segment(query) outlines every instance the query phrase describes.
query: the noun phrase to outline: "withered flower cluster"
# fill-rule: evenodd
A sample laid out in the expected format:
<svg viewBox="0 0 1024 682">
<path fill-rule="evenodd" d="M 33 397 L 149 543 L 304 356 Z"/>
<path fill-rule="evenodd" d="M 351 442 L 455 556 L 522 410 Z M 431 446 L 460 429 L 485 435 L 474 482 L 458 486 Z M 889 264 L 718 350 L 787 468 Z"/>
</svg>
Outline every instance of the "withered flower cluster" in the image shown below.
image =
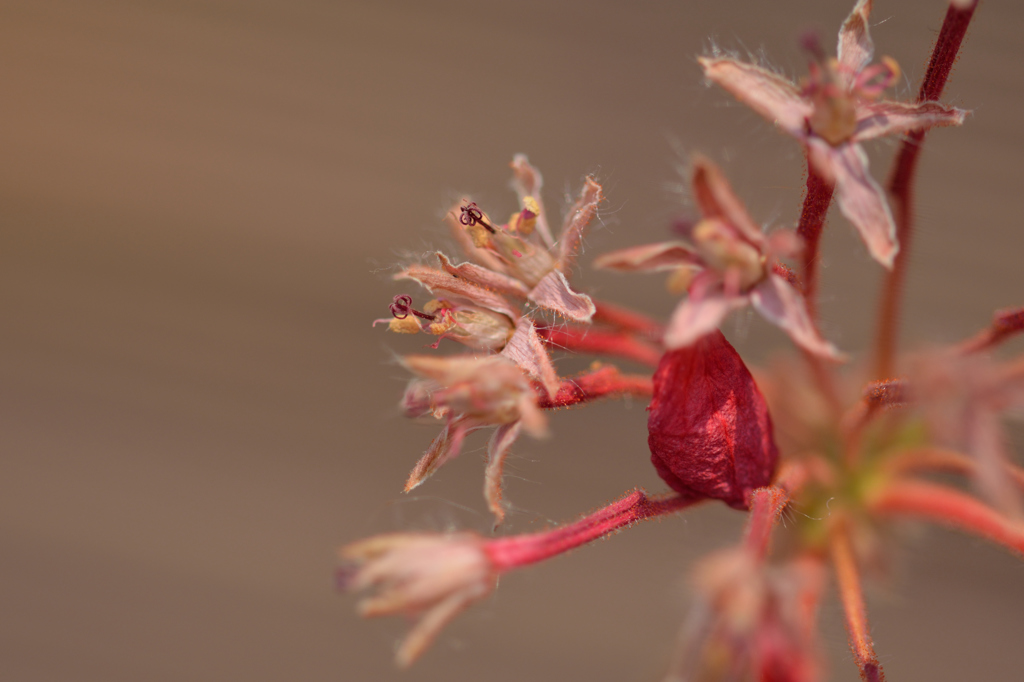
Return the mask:
<svg viewBox="0 0 1024 682">
<path fill-rule="evenodd" d="M 346 590 L 370 590 L 359 606 L 365 616 L 404 614 L 416 621 L 397 653 L 400 666 L 410 665 L 458 613 L 491 593 L 505 572 L 548 559 L 640 521 L 715 500 L 748 514 L 747 532 L 736 546 L 705 558 L 693 571 L 697 600 L 667 674 L 669 680 L 744 679 L 810 682 L 823 678 L 815 618 L 830 572 L 844 610 L 854 660 L 864 680 L 884 679 L 868 626 L 860 575 L 885 550 L 881 538 L 895 521 L 912 516 L 963 530 L 1024 555 L 1024 470 L 1014 463 L 1002 430 L 1003 418 L 1024 406 L 1024 357 L 997 360 L 992 350 L 1024 329 L 1024 308 L 997 312 L 991 327 L 951 347 L 898 356 L 896 326 L 912 221 L 910 200 L 919 150 L 928 129 L 963 124 L 966 112 L 938 102 L 977 3 L 973 0 L 951 1 L 916 101 L 898 102 L 881 98 L 900 72 L 891 58 L 875 63 L 868 26 L 872 0 L 859 0 L 841 27 L 835 59 L 812 37 L 803 41 L 810 58 L 809 75 L 797 84 L 761 67 L 715 53 L 698 60 L 706 78 L 798 140 L 807 162 L 807 187 L 796 229 L 763 232 L 713 161 L 698 155 L 691 162 L 691 191 L 700 217 L 681 230 L 678 240 L 638 246 L 597 257 L 594 266 L 621 272 L 665 272 L 670 292 L 685 295 L 666 324 L 588 295 L 569 282 L 582 240 L 604 197 L 595 178 L 587 178 L 556 239 L 543 204 L 541 174 L 520 154 L 511 164 L 520 209 L 500 224 L 467 197 L 456 204 L 445 217 L 466 261 L 437 252 L 435 262 L 409 265 L 396 276 L 425 288 L 430 298 L 416 308 L 414 295 L 396 295 L 383 322 L 391 332 L 430 335 L 468 346 L 466 354 L 405 356 L 400 363 L 414 375 L 400 404 L 406 416 L 436 418 L 441 429 L 412 470 L 404 490 L 416 488 L 459 452 L 468 433 L 490 430 L 483 492 L 498 529 L 509 508 L 502 491 L 503 464 L 522 431 L 538 439 L 548 434 L 547 410 L 623 395 L 650 397 L 648 445 L 653 466 L 670 491 L 653 497 L 638 489 L 572 523 L 526 534 L 484 536 L 473 532 L 389 534 L 342 547 L 339 584 Z M 817 315 L 819 240 L 833 199 L 884 271 L 877 334 L 868 382 L 855 396 L 844 392 L 846 356 L 819 334 Z M 802 359 L 752 372 L 718 329 L 729 313 L 748 304 L 789 336 Z M 861 143 L 886 135 L 903 138 L 886 191 L 871 177 Z M 584 374 L 560 376 L 549 349 L 647 364 L 654 375 L 630 374 L 597 361 Z M 928 480 L 934 471 L 961 475 L 974 489 Z M 805 511 L 783 529 L 775 522 L 789 503 Z M 772 539 L 783 532 L 790 537 L 773 549 Z"/>
</svg>

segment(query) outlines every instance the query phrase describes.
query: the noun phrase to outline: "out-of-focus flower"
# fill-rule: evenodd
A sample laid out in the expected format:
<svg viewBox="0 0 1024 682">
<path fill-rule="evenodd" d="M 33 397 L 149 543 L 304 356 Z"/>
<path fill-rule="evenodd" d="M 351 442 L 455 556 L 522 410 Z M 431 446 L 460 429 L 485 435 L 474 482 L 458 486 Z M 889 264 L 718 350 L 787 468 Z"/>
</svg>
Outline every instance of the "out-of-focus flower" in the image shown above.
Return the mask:
<svg viewBox="0 0 1024 682">
<path fill-rule="evenodd" d="M 735 508 L 747 509 L 751 492 L 770 483 L 778 458 L 771 420 L 765 401 L 741 358 L 720 332 L 714 331 L 692 345 L 665 353 L 654 377 L 654 395 L 649 409 L 648 440 L 654 466 L 663 480 L 676 491 L 693 499 L 718 499 Z"/>
<path fill-rule="evenodd" d="M 338 574 L 339 588 L 351 591 L 375 589 L 375 593 L 362 599 L 359 605 L 361 615 L 368 617 L 402 614 L 418 619 L 396 652 L 396 662 L 403 667 L 409 666 L 426 650 L 445 626 L 470 605 L 488 596 L 497 584 L 498 575 L 485 551 L 485 541 L 478 535 L 466 532 L 451 534 L 429 534 L 399 533 L 376 536 L 343 547 L 339 552 L 342 564 Z"/>
<path fill-rule="evenodd" d="M 750 303 L 767 319 L 783 329 L 796 343 L 814 354 L 835 359 L 840 356 L 835 347 L 821 338 L 810 318 L 802 295 L 776 267 L 779 257 L 791 255 L 798 249 L 797 238 L 789 231 L 777 231 L 767 236 L 752 220 L 720 170 L 708 159 L 698 156 L 693 161 L 692 193 L 703 219 L 689 229 L 689 243 L 674 241 L 634 247 L 602 255 L 594 261 L 595 266 L 625 272 L 648 271 L 671 271 L 670 288 L 688 291 L 688 297 L 679 304 L 672 316 L 664 340 L 669 349 L 686 346 L 717 328 L 729 312 Z"/>
<path fill-rule="evenodd" d="M 859 143 L 865 140 L 963 123 L 966 112 L 934 102 L 906 103 L 878 99 L 881 92 L 896 81 L 900 69 L 891 59 L 883 59 L 881 64 L 869 66 L 875 50 L 867 26 L 872 0 L 859 0 L 839 31 L 837 58 L 829 60 L 814 40 L 807 45 L 814 58 L 808 78 L 801 87 L 763 68 L 729 58 L 705 57 L 699 60 L 708 79 L 717 84 L 804 144 L 813 168 L 835 186 L 839 208 L 859 232 L 873 257 L 887 267 L 891 267 L 898 249 L 893 219 L 882 189 L 868 173 L 866 155 Z"/>
<path fill-rule="evenodd" d="M 694 570 L 694 584 L 697 598 L 665 682 L 687 682 L 698 679 L 749 679 L 776 682 L 812 682 L 819 679 L 820 668 L 819 655 L 815 633 L 816 607 L 824 582 L 824 572 L 820 561 L 797 559 L 777 568 L 765 565 L 743 547 L 723 551 L 705 558 Z"/>
<path fill-rule="evenodd" d="M 907 383 L 910 400 L 922 409 L 930 429 L 930 435 L 939 445 L 963 451 L 975 460 L 975 480 L 980 489 L 1002 513 L 1019 520 L 1024 518 L 1024 507 L 1019 488 L 1006 473 L 1009 458 L 1004 430 L 1001 421 L 1004 415 L 1024 410 L 1024 364 L 1000 364 L 985 355 L 966 355 L 951 351 L 937 351 L 919 356 L 911 365 L 911 374 Z"/>
</svg>

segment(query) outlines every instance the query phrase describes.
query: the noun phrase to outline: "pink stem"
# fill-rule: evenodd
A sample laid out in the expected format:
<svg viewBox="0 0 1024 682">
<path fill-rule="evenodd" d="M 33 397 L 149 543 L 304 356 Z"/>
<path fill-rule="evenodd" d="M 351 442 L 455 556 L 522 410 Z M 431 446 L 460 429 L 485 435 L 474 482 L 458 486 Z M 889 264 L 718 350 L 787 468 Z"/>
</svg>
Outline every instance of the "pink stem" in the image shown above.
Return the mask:
<svg viewBox="0 0 1024 682">
<path fill-rule="evenodd" d="M 1007 339 L 1024 331 L 1024 307 L 997 311 L 993 317 L 993 321 L 990 327 L 983 330 L 973 337 L 960 344 L 959 349 L 962 353 L 967 354 L 975 353 L 991 349 Z"/>
<path fill-rule="evenodd" d="M 575 352 L 624 358 L 656 367 L 662 354 L 661 350 L 652 345 L 626 333 L 587 327 L 561 326 L 550 326 L 537 328 L 538 334 L 548 347 L 567 350 Z"/>
<path fill-rule="evenodd" d="M 892 375 L 897 341 L 897 332 L 901 300 L 913 235 L 913 215 L 912 206 L 914 177 L 925 131 L 917 131 L 909 134 L 902 144 L 893 168 L 888 188 L 893 200 L 894 215 L 900 249 L 895 258 L 893 268 L 888 274 L 882 291 L 875 354 L 875 376 L 880 378 Z M 918 102 L 934 101 L 940 97 L 957 57 L 963 39 L 977 5 L 976 0 L 963 8 L 950 4 L 918 95 Z"/>
<path fill-rule="evenodd" d="M 546 531 L 491 540 L 485 546 L 485 550 L 496 571 L 500 573 L 548 559 L 585 544 L 639 521 L 676 512 L 694 504 L 698 501 L 677 495 L 650 497 L 642 490 L 636 490 L 611 504 L 573 523 Z"/>
<path fill-rule="evenodd" d="M 621 306 L 602 301 L 594 300 L 595 308 L 594 321 L 612 326 L 624 331 L 633 332 L 656 341 L 660 339 L 664 333 L 664 325 L 642 314 Z"/>
<path fill-rule="evenodd" d="M 745 545 L 752 553 L 759 562 L 766 557 L 772 532 L 776 522 L 789 500 L 789 496 L 783 488 L 774 486 L 756 489 L 751 493 L 750 512 L 745 538 Z"/>
<path fill-rule="evenodd" d="M 862 678 L 865 682 L 877 682 L 884 681 L 884 675 L 873 646 L 862 588 L 860 574 L 847 525 L 841 521 L 834 528 L 830 536 L 830 546 L 832 559 L 837 581 L 837 587 L 844 611 L 851 649 Z"/>
<path fill-rule="evenodd" d="M 627 395 L 647 397 L 653 395 L 653 383 L 651 377 L 634 375 L 623 375 L 614 366 L 608 366 L 589 373 L 583 374 L 572 379 L 563 379 L 554 398 L 542 397 L 538 403 L 539 407 L 546 409 L 572 406 L 601 398 Z"/>
<path fill-rule="evenodd" d="M 877 514 L 889 514 L 915 517 L 928 520 L 982 537 L 1003 546 L 1016 554 L 1024 556 L 1024 524 L 1014 523 L 995 510 L 971 496 L 959 491 L 936 484 L 912 480 L 901 480 L 889 484 L 870 504 L 870 510 Z"/>
</svg>

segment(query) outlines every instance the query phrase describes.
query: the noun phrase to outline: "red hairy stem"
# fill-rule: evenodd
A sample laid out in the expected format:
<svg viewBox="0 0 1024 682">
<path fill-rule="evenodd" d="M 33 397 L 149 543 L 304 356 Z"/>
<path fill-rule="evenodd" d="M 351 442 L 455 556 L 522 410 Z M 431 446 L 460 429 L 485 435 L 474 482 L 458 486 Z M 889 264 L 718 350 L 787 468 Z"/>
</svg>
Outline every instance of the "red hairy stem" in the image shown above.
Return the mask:
<svg viewBox="0 0 1024 682">
<path fill-rule="evenodd" d="M 627 395 L 647 397 L 653 394 L 653 383 L 651 377 L 636 375 L 623 375 L 612 365 L 569 379 L 563 379 L 554 398 L 545 397 L 538 400 L 538 406 L 545 409 L 573 406 L 601 398 Z"/>
<path fill-rule="evenodd" d="M 975 459 L 955 451 L 936 449 L 922 449 L 903 452 L 890 460 L 886 468 L 889 473 L 896 475 L 918 472 L 943 472 L 966 476 L 973 476 L 977 470 L 978 465 Z M 1024 490 L 1024 469 L 1007 461 L 1005 465 L 1006 476 L 1019 488 Z"/>
<path fill-rule="evenodd" d="M 848 410 L 841 420 L 841 430 L 845 434 L 843 439 L 846 461 L 851 465 L 855 464 L 860 452 L 862 435 L 866 426 L 884 409 L 902 406 L 907 402 L 907 390 L 906 381 L 902 379 L 887 379 L 885 380 L 869 382 L 864 388 L 861 400 Z"/>
<path fill-rule="evenodd" d="M 851 649 L 862 678 L 866 682 L 880 682 L 884 680 L 884 675 L 874 650 L 869 628 L 859 572 L 848 529 L 842 521 L 833 526 L 830 538 L 830 546 L 832 561 L 836 575 L 838 592 L 845 614 L 846 626 L 849 634 Z"/>
<path fill-rule="evenodd" d="M 813 321 L 817 319 L 817 293 L 820 238 L 834 191 L 834 184 L 828 181 L 816 171 L 808 158 L 807 162 L 808 172 L 804 202 L 796 232 L 803 242 L 802 265 L 802 276 L 803 290 L 809 315 Z"/>
<path fill-rule="evenodd" d="M 759 562 L 766 557 L 773 529 L 778 518 L 789 501 L 789 496 L 782 487 L 771 486 L 754 490 L 751 494 L 749 518 L 744 541 L 744 545 Z"/>
<path fill-rule="evenodd" d="M 600 322 L 619 329 L 623 331 L 634 332 L 652 340 L 660 340 L 664 333 L 664 325 L 642 314 L 621 306 L 602 301 L 594 300 L 596 311 L 593 318 L 595 322 Z"/>
<path fill-rule="evenodd" d="M 537 327 L 538 334 L 547 347 L 569 350 L 575 352 L 624 358 L 656 367 L 662 354 L 660 350 L 651 344 L 623 332 L 611 331 L 589 327 L 560 326 Z"/>
<path fill-rule="evenodd" d="M 1002 546 L 1024 558 L 1024 524 L 1012 521 L 992 508 L 966 493 L 937 484 L 913 480 L 899 480 L 888 485 L 870 502 L 869 509 L 876 514 L 893 515 L 920 518 L 982 537 Z"/>
<path fill-rule="evenodd" d="M 1024 307 L 997 311 L 994 315 L 992 325 L 958 345 L 958 350 L 965 354 L 975 353 L 991 349 L 1009 338 L 1024 331 Z"/>
<path fill-rule="evenodd" d="M 918 131 L 909 134 L 901 146 L 891 173 L 888 188 L 893 200 L 894 217 L 900 249 L 895 258 L 892 270 L 888 273 L 882 290 L 875 350 L 875 376 L 882 377 L 892 374 L 896 350 L 899 312 L 913 233 L 913 182 L 925 131 Z M 950 4 L 918 95 L 918 102 L 933 101 L 940 97 L 958 55 L 961 44 L 977 5 L 977 0 L 961 8 L 954 2 Z"/>
<path fill-rule="evenodd" d="M 694 504 L 698 501 L 678 495 L 649 496 L 642 490 L 635 490 L 609 505 L 567 525 L 540 532 L 520 535 L 488 541 L 484 548 L 495 570 L 500 573 L 545 560 L 603 537 L 638 521 L 674 513 Z"/>
</svg>

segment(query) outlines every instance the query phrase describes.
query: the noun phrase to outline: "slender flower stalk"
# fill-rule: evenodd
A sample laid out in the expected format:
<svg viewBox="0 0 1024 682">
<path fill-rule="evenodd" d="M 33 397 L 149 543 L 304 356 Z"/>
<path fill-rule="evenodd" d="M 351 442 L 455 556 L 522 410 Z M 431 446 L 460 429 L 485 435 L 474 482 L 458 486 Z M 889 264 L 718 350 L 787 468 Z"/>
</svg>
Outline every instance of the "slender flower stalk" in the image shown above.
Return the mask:
<svg viewBox="0 0 1024 682">
<path fill-rule="evenodd" d="M 486 548 L 486 554 L 497 571 L 504 572 L 542 561 L 576 548 L 643 520 L 675 513 L 693 505 L 695 500 L 676 495 L 648 496 L 644 490 L 635 490 L 605 507 L 597 510 L 572 523 L 549 530 L 488 541 Z"/>
<path fill-rule="evenodd" d="M 844 611 L 851 649 L 864 682 L 880 682 L 885 679 L 871 639 L 861 582 L 860 573 L 848 528 L 842 520 L 833 527 L 830 537 L 830 549 L 840 598 Z"/>
<path fill-rule="evenodd" d="M 653 392 L 653 383 L 650 377 L 638 375 L 623 375 L 614 366 L 606 366 L 562 381 L 556 394 L 542 398 L 538 402 L 538 406 L 544 409 L 560 408 L 578 405 L 602 398 L 623 396 L 650 397 Z"/>
<path fill-rule="evenodd" d="M 961 343 L 958 348 L 961 353 L 968 354 L 983 352 L 994 348 L 1000 344 L 1024 331 L 1024 307 L 997 311 L 993 317 L 993 321 L 991 325 L 974 336 Z"/>
<path fill-rule="evenodd" d="M 825 178 L 814 166 L 808 157 L 806 189 L 804 201 L 796 232 L 802 241 L 802 287 L 809 315 L 812 321 L 817 321 L 817 305 L 818 271 L 820 256 L 820 240 L 835 187 L 834 183 Z"/>
<path fill-rule="evenodd" d="M 890 376 L 894 370 L 901 302 L 913 235 L 913 193 L 916 170 L 926 129 L 911 131 L 901 145 L 887 186 L 895 207 L 896 236 L 902 247 L 884 281 L 879 309 L 874 365 L 874 377 L 879 378 Z M 919 91 L 917 102 L 936 101 L 941 95 L 958 56 L 960 47 L 977 5 L 977 0 L 962 2 L 954 0 L 950 3 Z"/>
<path fill-rule="evenodd" d="M 875 514 L 918 518 L 966 532 L 984 538 L 1001 546 L 1024 558 L 1024 524 L 1010 520 L 992 508 L 973 497 L 962 492 L 933 483 L 910 480 L 901 480 L 886 486 L 870 503 L 870 510 Z"/>
<path fill-rule="evenodd" d="M 664 352 L 650 342 L 621 331 L 610 331 L 593 327 L 580 327 L 568 325 L 538 327 L 537 332 L 546 346 L 554 350 L 564 350 L 578 353 L 620 358 L 655 367 Z"/>
</svg>

